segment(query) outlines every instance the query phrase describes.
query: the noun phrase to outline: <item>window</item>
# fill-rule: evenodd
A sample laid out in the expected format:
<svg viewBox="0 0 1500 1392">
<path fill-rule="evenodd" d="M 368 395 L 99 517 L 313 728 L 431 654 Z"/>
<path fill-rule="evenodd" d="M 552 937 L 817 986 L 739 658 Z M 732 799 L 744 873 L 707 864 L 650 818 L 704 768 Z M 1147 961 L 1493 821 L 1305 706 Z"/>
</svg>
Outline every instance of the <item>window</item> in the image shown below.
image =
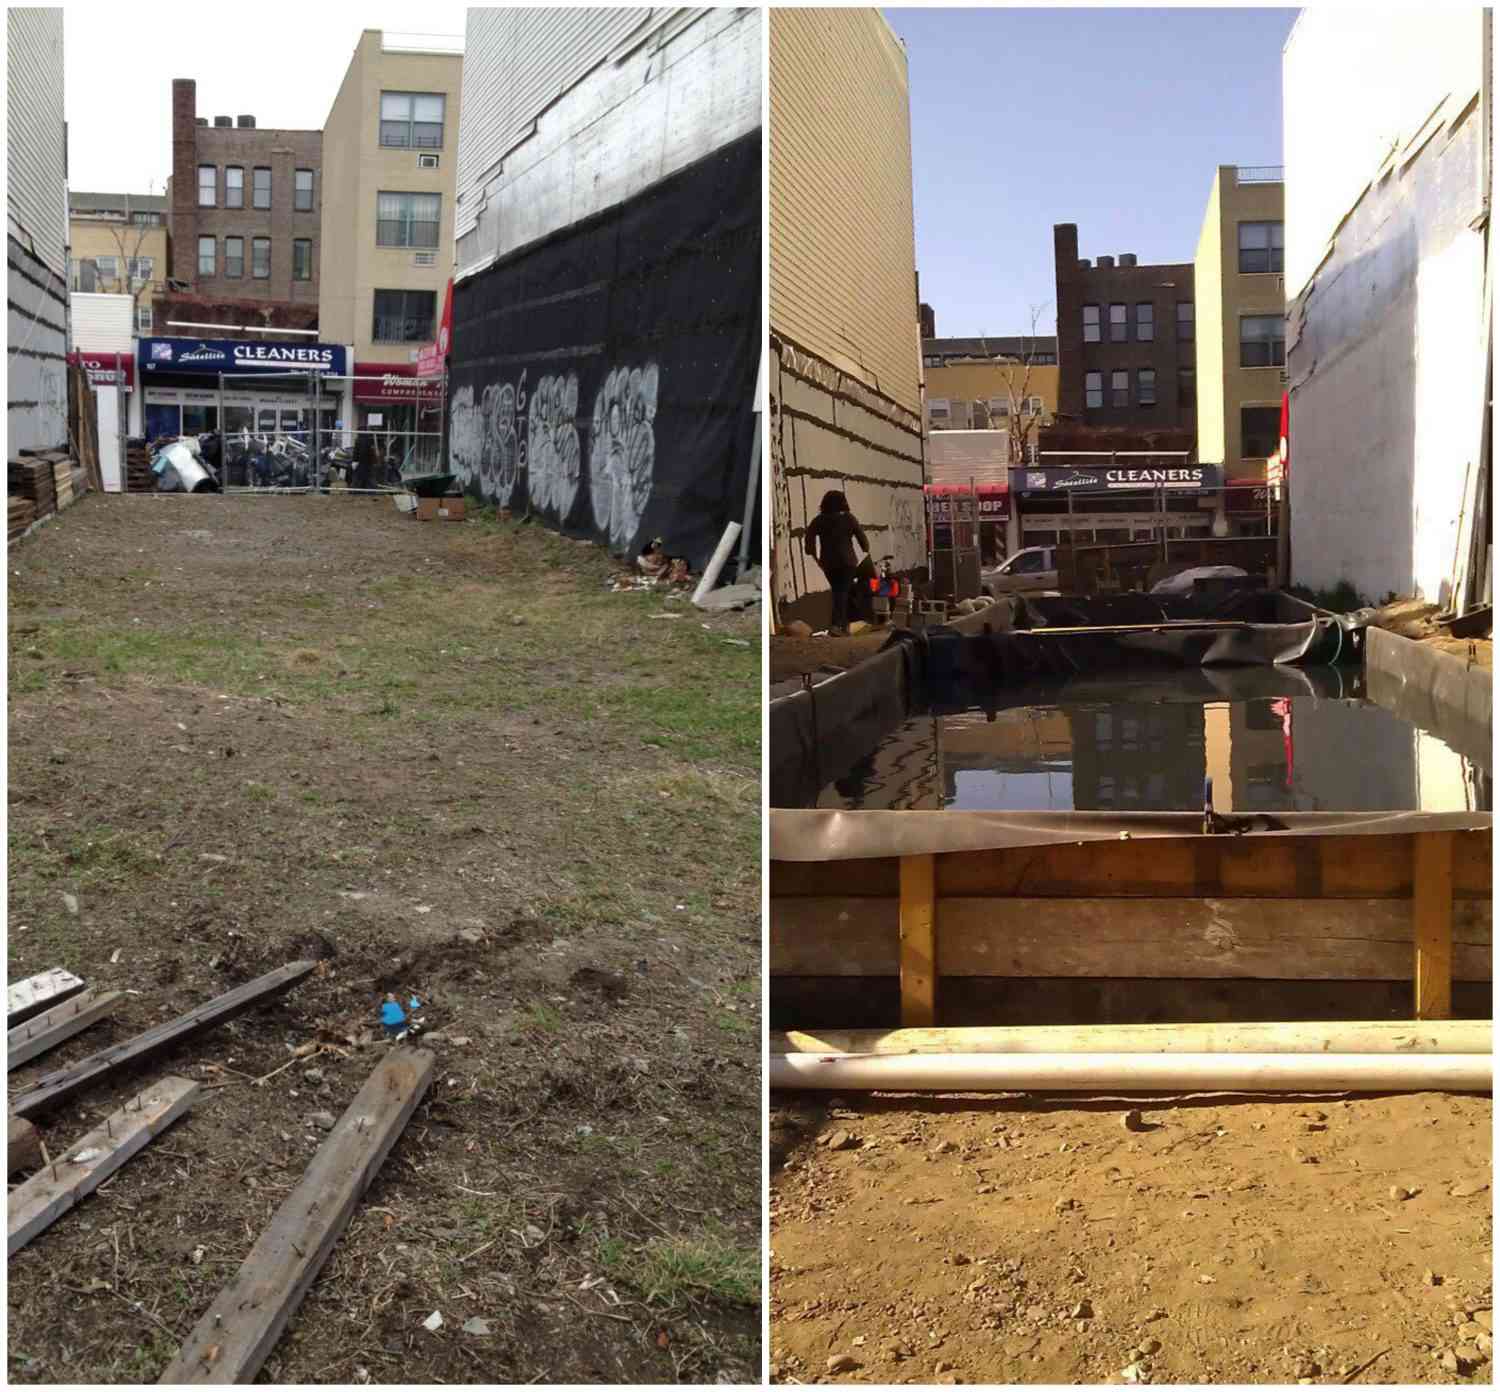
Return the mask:
<svg viewBox="0 0 1500 1392">
<path fill-rule="evenodd" d="M 225 237 L 225 268 L 224 273 L 227 278 L 242 278 L 244 273 L 244 238 L 239 236 Z"/>
<path fill-rule="evenodd" d="M 153 311 L 151 305 L 139 305 L 136 311 L 136 330 L 138 334 L 149 335 L 153 332 Z"/>
<path fill-rule="evenodd" d="M 1103 408 L 1103 382 L 1102 373 L 1097 371 L 1090 371 L 1085 374 L 1085 385 L 1086 407 L 1092 409 Z"/>
<path fill-rule="evenodd" d="M 438 241 L 440 194 L 394 193 L 382 192 L 377 195 L 377 245 L 384 247 L 437 247 Z"/>
<path fill-rule="evenodd" d="M 216 274 L 216 242 L 214 236 L 199 236 L 198 241 L 198 275 L 203 276 L 212 276 Z"/>
<path fill-rule="evenodd" d="M 1127 370 L 1114 370 L 1111 375 L 1111 406 L 1116 407 L 1126 407 L 1130 406 L 1129 391 L 1129 374 Z"/>
<path fill-rule="evenodd" d="M 127 272 L 132 283 L 138 282 L 143 283 L 151 281 L 154 265 L 154 257 L 134 257 L 127 260 Z"/>
<path fill-rule="evenodd" d="M 1285 319 L 1279 315 L 1245 316 L 1240 319 L 1240 366 L 1245 367 L 1283 366 L 1285 361 Z"/>
<path fill-rule="evenodd" d="M 244 208 L 244 168 L 237 166 L 228 166 L 225 170 L 225 208 Z"/>
<path fill-rule="evenodd" d="M 133 225 L 140 226 L 160 226 L 162 222 L 162 216 L 159 212 L 145 211 L 136 211 L 131 214 L 130 220 Z"/>
<path fill-rule="evenodd" d="M 1100 324 L 1100 309 L 1098 305 L 1084 305 L 1083 310 L 1083 340 L 1087 343 L 1096 343 L 1101 341 Z"/>
<path fill-rule="evenodd" d="M 440 148 L 443 142 L 444 98 L 441 94 L 382 92 L 381 97 L 379 134 L 381 146 L 404 148 L 433 149 Z"/>
<path fill-rule="evenodd" d="M 1026 416 L 1037 417 L 1042 414 L 1043 406 L 1042 399 L 1036 395 L 1022 399 L 1021 408 L 1021 415 Z"/>
<path fill-rule="evenodd" d="M 373 340 L 388 342 L 427 342 L 433 339 L 436 295 L 433 291 L 378 290 L 374 291 L 374 319 Z"/>
<path fill-rule="evenodd" d="M 1142 406 L 1154 406 L 1156 402 L 1156 374 L 1154 369 L 1137 369 L 1137 405 Z"/>
<path fill-rule="evenodd" d="M 1123 304 L 1110 304 L 1110 341 L 1120 343 L 1127 341 L 1127 307 Z"/>
<path fill-rule="evenodd" d="M 212 165 L 199 165 L 198 170 L 198 207 L 216 207 L 216 167 Z"/>
<path fill-rule="evenodd" d="M 1154 338 L 1154 306 L 1148 302 L 1136 304 L 1136 339 L 1140 342 L 1151 342 Z"/>
<path fill-rule="evenodd" d="M 293 280 L 310 280 L 312 276 L 312 239 L 296 239 L 293 243 L 294 256 L 293 261 Z"/>
<path fill-rule="evenodd" d="M 314 171 L 310 169 L 295 169 L 294 180 L 294 209 L 298 211 L 312 211 L 314 204 Z"/>
<path fill-rule="evenodd" d="M 96 274 L 101 281 L 113 281 L 118 275 L 118 262 L 116 256 L 100 256 L 95 258 Z"/>
<path fill-rule="evenodd" d="M 1190 302 L 1177 302 L 1176 309 L 1177 336 L 1178 342 L 1192 342 L 1194 338 L 1194 304 Z"/>
<path fill-rule="evenodd" d="M 253 181 L 252 202 L 254 209 L 271 209 L 271 169 L 267 167 L 256 167 L 253 171 Z"/>
<path fill-rule="evenodd" d="M 1241 407 L 1241 459 L 1265 459 L 1277 451 L 1279 447 L 1280 425 L 1280 406 Z"/>
<path fill-rule="evenodd" d="M 924 357 L 924 366 L 931 367 L 938 367 L 942 365 L 942 360 L 940 356 L 930 355 Z"/>
<path fill-rule="evenodd" d="M 1044 549 L 1029 549 L 1019 553 L 1009 565 L 1002 568 L 1002 573 L 1014 575 L 1039 573 L 1045 570 L 1046 554 Z"/>
<path fill-rule="evenodd" d="M 1196 410 L 1196 400 L 1195 369 L 1188 367 L 1178 368 L 1178 408 L 1189 410 Z"/>
<path fill-rule="evenodd" d="M 252 278 L 270 278 L 271 242 L 269 238 L 256 237 L 252 239 Z"/>
<path fill-rule="evenodd" d="M 1243 222 L 1238 224 L 1239 273 L 1279 273 L 1283 271 L 1283 223 L 1279 221 Z"/>
</svg>

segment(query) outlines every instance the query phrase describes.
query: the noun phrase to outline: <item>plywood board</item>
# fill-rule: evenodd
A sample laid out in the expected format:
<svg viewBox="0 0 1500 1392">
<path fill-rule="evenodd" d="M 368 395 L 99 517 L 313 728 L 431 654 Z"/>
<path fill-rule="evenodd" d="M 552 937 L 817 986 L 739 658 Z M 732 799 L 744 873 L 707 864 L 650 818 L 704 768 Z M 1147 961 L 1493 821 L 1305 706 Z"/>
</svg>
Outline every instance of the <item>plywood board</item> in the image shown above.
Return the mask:
<svg viewBox="0 0 1500 1392">
<path fill-rule="evenodd" d="M 7 1024 L 9 1028 L 59 1003 L 83 989 L 83 980 L 61 968 L 53 968 L 7 987 Z"/>
</svg>

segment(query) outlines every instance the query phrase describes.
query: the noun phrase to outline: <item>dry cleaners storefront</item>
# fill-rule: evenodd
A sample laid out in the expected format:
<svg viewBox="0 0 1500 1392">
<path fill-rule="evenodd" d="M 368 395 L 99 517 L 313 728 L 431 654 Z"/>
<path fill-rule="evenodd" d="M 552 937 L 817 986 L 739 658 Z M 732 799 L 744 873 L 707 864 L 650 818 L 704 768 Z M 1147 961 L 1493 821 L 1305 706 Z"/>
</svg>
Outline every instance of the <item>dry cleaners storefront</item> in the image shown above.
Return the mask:
<svg viewBox="0 0 1500 1392">
<path fill-rule="evenodd" d="M 247 432 L 264 436 L 310 434 L 315 410 L 321 431 L 330 432 L 340 424 L 349 352 L 342 345 L 151 337 L 139 339 L 139 377 L 144 393 L 144 430 L 148 439 L 218 430 L 227 435 Z"/>
</svg>

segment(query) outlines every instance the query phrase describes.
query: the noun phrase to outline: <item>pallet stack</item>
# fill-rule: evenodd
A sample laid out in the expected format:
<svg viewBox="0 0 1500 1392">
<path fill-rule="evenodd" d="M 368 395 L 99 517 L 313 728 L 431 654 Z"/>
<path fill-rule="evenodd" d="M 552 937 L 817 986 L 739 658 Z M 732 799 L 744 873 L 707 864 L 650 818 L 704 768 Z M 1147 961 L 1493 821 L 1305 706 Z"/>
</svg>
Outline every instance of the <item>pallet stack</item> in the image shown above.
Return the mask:
<svg viewBox="0 0 1500 1392">
<path fill-rule="evenodd" d="M 23 456 L 8 462 L 8 494 L 30 502 L 33 506 L 35 519 L 45 517 L 57 511 L 56 482 L 51 462 L 32 456 Z"/>
<path fill-rule="evenodd" d="M 35 505 L 26 499 L 18 497 L 10 497 L 8 513 L 8 540 L 13 541 L 23 534 L 36 518 Z"/>
<path fill-rule="evenodd" d="M 145 439 L 132 437 L 127 440 L 125 478 L 125 492 L 155 492 L 156 481 L 151 471 L 150 453 Z"/>
<path fill-rule="evenodd" d="M 55 456 L 49 456 L 52 461 L 57 507 L 60 511 L 71 503 L 75 498 L 72 462 L 66 455 L 60 459 Z"/>
</svg>

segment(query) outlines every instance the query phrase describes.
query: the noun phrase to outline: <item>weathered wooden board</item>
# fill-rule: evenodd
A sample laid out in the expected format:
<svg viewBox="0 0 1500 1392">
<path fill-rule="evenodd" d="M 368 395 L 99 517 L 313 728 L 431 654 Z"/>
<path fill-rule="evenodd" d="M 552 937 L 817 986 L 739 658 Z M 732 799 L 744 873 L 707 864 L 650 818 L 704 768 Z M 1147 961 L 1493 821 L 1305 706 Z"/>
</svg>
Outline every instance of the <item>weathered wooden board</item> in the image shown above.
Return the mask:
<svg viewBox="0 0 1500 1392">
<path fill-rule="evenodd" d="M 42 1153 L 39 1133 L 33 1124 L 20 1118 L 10 1117 L 8 1123 L 7 1156 L 7 1178 L 25 1169 L 34 1169 L 42 1163 Z"/>
<path fill-rule="evenodd" d="M 316 969 L 313 961 L 301 961 L 286 965 L 244 984 L 176 1018 L 90 1056 L 73 1065 L 43 1076 L 28 1090 L 11 1099 L 10 1114 L 27 1117 L 42 1113 L 115 1071 L 134 1067 L 291 989 Z"/>
<path fill-rule="evenodd" d="M 74 974 L 61 968 L 54 968 L 7 987 L 7 1028 L 11 1027 L 57 1004 L 84 989 L 84 982 Z"/>
<path fill-rule="evenodd" d="M 55 1160 L 8 1195 L 8 1255 L 12 1256 L 97 1187 L 190 1108 L 200 1089 L 198 1082 L 176 1077 L 166 1077 L 147 1088 Z"/>
<path fill-rule="evenodd" d="M 159 1380 L 163 1384 L 250 1383 L 274 1347 L 349 1222 L 358 1203 L 425 1094 L 437 1061 L 433 1053 L 397 1047 L 375 1069 L 233 1278 L 208 1309 Z"/>
<path fill-rule="evenodd" d="M 1158 897 L 1411 898 L 1414 834 L 1336 836 L 1146 837 L 1124 841 L 1087 841 L 937 855 L 938 896 L 1108 897 L 1115 894 Z M 769 874 L 772 897 L 898 896 L 899 860 L 888 857 L 824 862 L 772 861 Z M 1491 830 L 1454 831 L 1454 893 L 1457 898 L 1488 898 L 1492 895 Z"/>
<path fill-rule="evenodd" d="M 1452 1014 L 1452 983 L 1454 970 L 1453 855 L 1452 832 L 1419 833 L 1415 840 L 1413 918 L 1415 1016 L 1421 1020 L 1448 1019 Z"/>
<path fill-rule="evenodd" d="M 939 976 L 1224 978 L 1397 980 L 1411 977 L 1414 928 L 1409 900 L 941 898 L 937 902 L 937 956 Z M 879 976 L 900 974 L 899 900 L 850 897 L 846 899 L 772 899 L 769 964 L 772 976 Z M 1487 981 L 1491 975 L 1491 905 L 1478 899 L 1453 902 L 1454 978 Z"/>
<path fill-rule="evenodd" d="M 8 1031 L 8 1072 L 41 1055 L 65 1040 L 89 1027 L 113 1011 L 124 998 L 124 992 L 100 992 L 86 991 Z"/>
<path fill-rule="evenodd" d="M 901 1018 L 903 1025 L 918 1027 L 935 1025 L 938 970 L 938 951 L 935 916 L 935 856 L 918 855 L 902 858 L 900 874 L 900 962 Z"/>
<path fill-rule="evenodd" d="M 1494 1028 L 1489 1020 L 1446 1020 L 1429 1022 L 1377 1021 L 1202 1023 L 1130 1025 L 1116 1024 L 790 1031 L 770 1034 L 770 1053 L 893 1054 L 928 1053 L 1224 1053 L 1390 1053 L 1491 1054 Z"/>
</svg>

